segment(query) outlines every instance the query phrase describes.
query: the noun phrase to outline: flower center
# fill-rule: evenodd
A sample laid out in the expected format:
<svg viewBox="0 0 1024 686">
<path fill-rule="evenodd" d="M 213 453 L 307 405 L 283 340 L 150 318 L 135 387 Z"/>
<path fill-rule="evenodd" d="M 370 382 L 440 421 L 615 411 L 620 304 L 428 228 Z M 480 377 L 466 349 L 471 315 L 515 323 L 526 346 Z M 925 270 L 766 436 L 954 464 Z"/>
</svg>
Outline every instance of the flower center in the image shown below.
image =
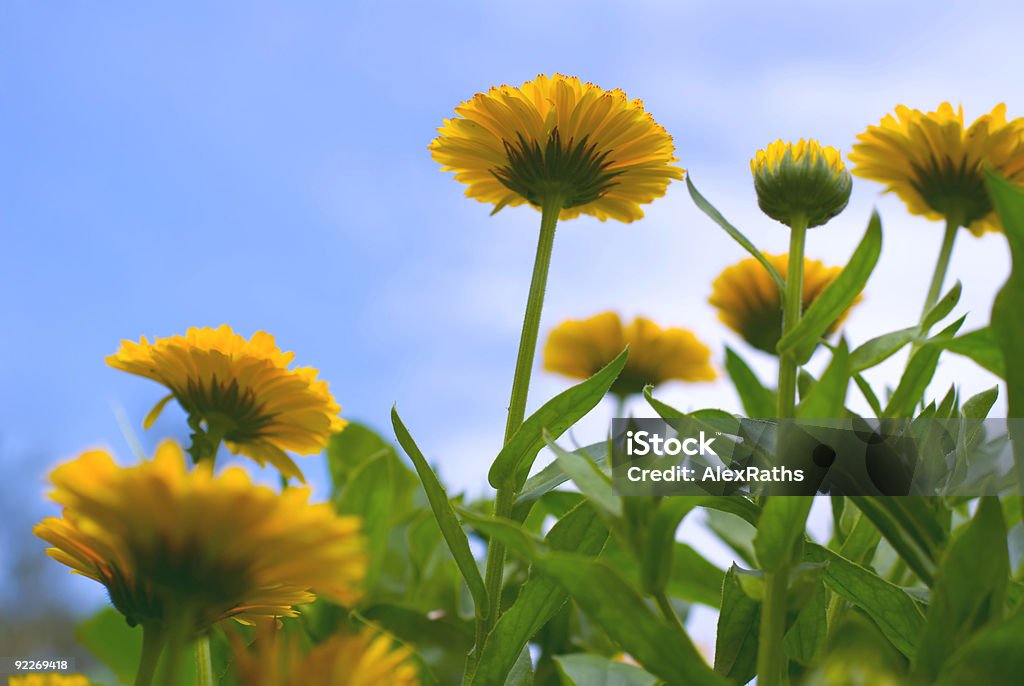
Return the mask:
<svg viewBox="0 0 1024 686">
<path fill-rule="evenodd" d="M 613 180 L 623 171 L 608 171 L 611 162 L 607 159 L 611 151 L 598 152 L 596 144 L 588 146 L 588 135 L 577 142 L 571 139 L 563 145 L 559 132 L 554 128 L 543 146 L 536 140 L 528 140 L 520 133 L 516 142 L 503 141 L 508 159 L 508 165 L 490 171 L 504 185 L 536 206 L 541 206 L 545 197 L 556 194 L 563 199 L 563 208 L 570 208 L 596 201 L 617 183 Z"/>
</svg>

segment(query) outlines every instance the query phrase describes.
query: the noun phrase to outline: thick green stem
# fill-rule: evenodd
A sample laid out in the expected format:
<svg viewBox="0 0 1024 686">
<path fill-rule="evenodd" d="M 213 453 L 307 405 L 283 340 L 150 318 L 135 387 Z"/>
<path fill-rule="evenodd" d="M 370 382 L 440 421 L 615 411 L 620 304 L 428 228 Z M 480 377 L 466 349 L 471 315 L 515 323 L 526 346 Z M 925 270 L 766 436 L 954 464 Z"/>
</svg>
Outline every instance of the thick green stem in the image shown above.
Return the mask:
<svg viewBox="0 0 1024 686">
<path fill-rule="evenodd" d="M 209 635 L 204 633 L 196 642 L 194 647 L 196 668 L 197 672 L 197 686 L 214 686 L 215 682 L 214 680 Z"/>
<path fill-rule="evenodd" d="M 787 663 L 784 646 L 788 576 L 788 568 L 784 567 L 764 574 L 764 599 L 762 604 L 758 650 L 757 668 L 759 686 L 779 686 L 787 681 Z"/>
<path fill-rule="evenodd" d="M 161 685 L 166 686 L 179 686 L 180 682 L 179 676 L 182 660 L 194 627 L 195 613 L 191 607 L 186 606 L 178 609 L 177 613 L 168 623 L 166 645 L 164 655 Z"/>
<path fill-rule="evenodd" d="M 779 686 L 787 682 L 787 662 L 784 646 L 785 625 L 789 568 L 787 564 L 764 574 L 765 593 L 761 610 L 757 664 L 758 686 Z M 795 217 L 792 222 L 785 290 L 783 304 L 783 336 L 793 330 L 799 322 L 802 314 L 803 272 L 807 219 L 802 217 Z M 791 353 L 780 355 L 779 364 L 777 414 L 779 421 L 795 417 L 797 364 Z M 777 454 L 781 458 L 784 442 L 783 427 L 779 427 Z M 780 495 L 772 497 L 787 497 Z"/>
<path fill-rule="evenodd" d="M 562 197 L 554 196 L 545 198 L 542 207 L 541 226 L 513 381 L 503 444 L 508 442 L 522 423 L 524 418 L 531 374 L 536 350 L 542 309 L 557 222 L 563 203 Z M 506 549 L 502 543 L 492 540 L 488 548 L 485 583 L 490 605 L 486 618 L 478 621 L 474 656 L 469 663 L 471 669 L 476 666 L 471 662 L 479 655 L 483 641 L 497 620 L 500 612 L 501 594 Z M 494 513 L 496 517 L 510 517 L 515 497 L 515 482 L 508 482 L 497 487 Z"/>
<path fill-rule="evenodd" d="M 141 657 L 133 686 L 150 686 L 154 676 L 164 644 L 165 636 L 160 626 L 155 624 L 143 624 L 143 640 Z"/>
<path fill-rule="evenodd" d="M 783 305 L 783 335 L 792 330 L 799 322 L 802 312 L 802 302 L 804 250 L 807 226 L 806 219 L 799 218 L 794 220 L 791 232 L 785 295 Z M 777 415 L 779 419 L 792 418 L 795 413 L 797 366 L 792 354 L 782 354 L 779 361 Z"/>
<path fill-rule="evenodd" d="M 955 219 L 948 219 L 943 241 L 926 298 L 920 320 L 922 325 L 927 314 L 938 301 L 941 295 L 943 285 L 948 268 L 954 245 L 959 230 L 960 222 Z"/>
</svg>

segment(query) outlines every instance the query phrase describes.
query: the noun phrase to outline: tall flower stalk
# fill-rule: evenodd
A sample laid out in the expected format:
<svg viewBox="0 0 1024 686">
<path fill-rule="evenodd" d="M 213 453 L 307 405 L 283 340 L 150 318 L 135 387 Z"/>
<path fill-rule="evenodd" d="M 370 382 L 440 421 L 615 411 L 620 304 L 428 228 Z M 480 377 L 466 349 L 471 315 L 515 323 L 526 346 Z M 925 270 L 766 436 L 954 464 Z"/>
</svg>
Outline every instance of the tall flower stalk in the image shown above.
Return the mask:
<svg viewBox="0 0 1024 686">
<path fill-rule="evenodd" d="M 541 225 L 509 403 L 504 440 L 506 445 L 523 423 L 557 221 L 586 214 L 604 221 L 610 217 L 627 223 L 644 216 L 640 206 L 663 195 L 671 179 L 681 179 L 684 171 L 671 164 L 676 161 L 671 137 L 645 111 L 640 100 L 629 100 L 621 90 L 607 91 L 574 77 L 542 75 L 518 87 L 500 86 L 478 95 L 456 108 L 457 117 L 445 121 L 430 148 L 434 159 L 466 186 L 466 195 L 494 205 L 496 212 L 506 206 L 529 204 L 541 210 Z M 477 620 L 476 645 L 467 666 L 471 673 L 486 636 L 498 620 L 506 550 L 502 542 L 490 541 L 484 581 L 489 607 Z M 511 517 L 516 485 L 511 481 L 497 485 L 494 512 L 497 517 Z"/>
<path fill-rule="evenodd" d="M 799 325 L 802 314 L 804 254 L 808 228 L 823 225 L 845 208 L 851 191 L 851 179 L 836 149 L 822 146 L 813 140 L 785 143 L 779 140 L 758 153 L 750 163 L 759 205 L 766 214 L 789 227 L 790 241 L 782 305 L 782 337 L 791 332 Z M 778 686 L 786 681 L 786 655 L 783 644 L 785 631 L 790 565 L 783 563 L 764 571 L 764 594 L 760 620 L 757 667 L 760 686 Z M 792 419 L 796 413 L 796 388 L 798 365 L 794 350 L 779 354 L 777 401 L 777 419 Z M 779 425 L 776 455 L 783 455 L 785 426 Z"/>
</svg>

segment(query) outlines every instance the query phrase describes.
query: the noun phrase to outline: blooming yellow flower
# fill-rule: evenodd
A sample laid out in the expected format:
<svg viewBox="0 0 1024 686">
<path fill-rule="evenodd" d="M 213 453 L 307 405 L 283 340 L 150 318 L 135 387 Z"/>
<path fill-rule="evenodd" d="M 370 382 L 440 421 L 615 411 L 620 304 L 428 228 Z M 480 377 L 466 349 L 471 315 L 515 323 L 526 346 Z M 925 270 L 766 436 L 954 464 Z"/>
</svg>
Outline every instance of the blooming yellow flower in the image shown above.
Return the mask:
<svg viewBox="0 0 1024 686">
<path fill-rule="evenodd" d="M 321 452 L 331 434 L 344 428 L 345 421 L 338 416 L 340 408 L 330 393 L 326 382 L 317 380 L 317 370 L 307 367 L 289 368 L 295 353 L 280 351 L 270 334 L 258 332 L 248 341 L 224 325 L 218 328 L 190 328 L 185 335 L 139 342 L 123 341 L 121 350 L 106 359 L 109 366 L 158 381 L 172 392 L 153 408 L 146 420 L 146 426 L 151 425 L 168 400 L 175 397 L 188 414 L 194 429 L 201 420 L 208 431 L 223 439 L 229 450 L 252 458 L 261 464 L 269 462 L 287 476 L 302 478 L 301 472 L 285 451 L 307 454 Z"/>
<path fill-rule="evenodd" d="M 56 468 L 50 476 L 55 488 L 50 497 L 64 507 L 62 517 L 49 517 L 35 527 L 34 532 L 53 546 L 47 552 L 51 557 L 107 587 L 113 604 L 131 624 L 162 623 L 186 606 L 195 614 L 196 630 L 228 617 L 246 620 L 261 616 L 294 616 L 294 606 L 312 601 L 317 593 L 346 604 L 356 601 L 368 565 L 359 518 L 337 516 L 329 504 L 309 504 L 307 488 L 289 488 L 279 495 L 266 487 L 254 485 L 244 470 L 231 466 L 216 476 L 206 463 L 189 472 L 181 449 L 172 441 L 161 444 L 153 460 L 131 467 L 119 467 L 108 453 L 94 450 Z"/>
<path fill-rule="evenodd" d="M 236 634 L 229 634 L 233 644 L 234 668 L 240 686 L 420 686 L 419 670 L 412 658 L 413 650 L 408 646 L 395 646 L 391 636 L 368 627 L 356 634 L 337 634 L 316 645 L 304 656 L 294 636 L 284 636 L 270 624 L 262 624 L 253 645 L 245 647 Z"/>
<path fill-rule="evenodd" d="M 544 369 L 574 378 L 584 379 L 591 376 L 614 359 L 629 344 L 630 350 L 625 368 L 612 387 L 611 392 L 622 397 L 641 392 L 645 384 L 657 385 L 669 380 L 694 381 L 712 381 L 716 375 L 710 364 L 710 351 L 692 332 L 679 328 L 664 329 L 649 319 L 638 317 L 626 327 L 616 312 L 606 312 L 584 320 L 567 320 L 549 334 L 544 350 Z"/>
<path fill-rule="evenodd" d="M 641 100 L 631 100 L 619 89 L 607 91 L 574 77 L 541 75 L 519 87 L 501 86 L 479 94 L 456 108 L 457 117 L 445 121 L 429 150 L 444 171 L 454 171 L 456 180 L 467 185 L 466 196 L 496 205 L 495 212 L 507 205 L 530 203 L 539 207 L 547 196 L 561 198 L 561 220 L 584 214 L 630 222 L 643 216 L 640 206 L 664 195 L 670 180 L 682 178 L 683 170 L 671 164 L 676 161 L 672 138 L 645 110 Z"/>
<path fill-rule="evenodd" d="M 760 208 L 770 217 L 790 226 L 800 217 L 807 221 L 807 228 L 822 225 L 838 214 L 847 206 L 852 186 L 850 174 L 846 169 L 839 152 L 832 147 L 824 146 L 813 140 L 801 139 L 795 144 L 777 140 L 756 153 L 750 163 Z"/>
<path fill-rule="evenodd" d="M 983 167 L 989 165 L 1012 182 L 1024 186 L 1024 117 L 1007 121 L 1005 104 L 998 105 L 988 114 L 981 116 L 965 130 L 962 107 L 955 109 L 948 103 L 942 103 L 936 111 L 927 113 L 901 105 L 896 108 L 895 115 L 886 115 L 877 126 L 871 126 L 857 137 L 850 159 L 855 165 L 853 173 L 858 176 L 880 182 L 904 201 L 910 212 L 933 220 L 944 219 L 969 228 L 973 234 L 980 235 L 987 231 L 1001 231 L 1001 225 L 992 207 L 984 186 Z"/>
<path fill-rule="evenodd" d="M 29 673 L 29 674 L 9 676 L 7 682 L 8 686 L 89 686 L 92 684 L 87 677 L 79 674 L 53 673 Z"/>
<path fill-rule="evenodd" d="M 765 268 L 755 258 L 750 257 L 728 267 L 714 280 L 709 303 L 717 309 L 720 320 L 743 337 L 751 346 L 776 355 L 776 345 L 781 337 L 783 312 L 778 287 Z M 842 267 L 827 267 L 822 262 L 805 258 L 802 289 L 802 306 L 805 311 L 818 296 L 842 271 Z M 765 256 L 782 277 L 786 278 L 788 271 L 788 254 Z M 831 333 L 839 328 L 851 309 L 862 298 L 859 294 L 854 302 L 827 330 Z"/>
</svg>

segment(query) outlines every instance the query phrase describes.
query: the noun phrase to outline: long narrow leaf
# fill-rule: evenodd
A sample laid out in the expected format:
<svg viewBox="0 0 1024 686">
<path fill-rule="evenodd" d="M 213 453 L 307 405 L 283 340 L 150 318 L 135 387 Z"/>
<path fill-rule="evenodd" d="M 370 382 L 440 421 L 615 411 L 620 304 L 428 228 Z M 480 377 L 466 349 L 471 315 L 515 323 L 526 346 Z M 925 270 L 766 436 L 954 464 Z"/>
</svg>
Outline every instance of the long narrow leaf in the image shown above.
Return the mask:
<svg viewBox="0 0 1024 686">
<path fill-rule="evenodd" d="M 517 491 L 522 487 L 537 455 L 545 445 L 544 432 L 557 439 L 565 431 L 596 406 L 605 395 L 625 366 L 629 349 L 622 351 L 614 360 L 587 380 L 561 393 L 546 403 L 536 412 L 526 419 L 499 453 L 491 466 L 488 476 L 489 483 L 495 488 L 502 487 L 511 481 Z"/>
<path fill-rule="evenodd" d="M 798 324 L 779 341 L 777 348 L 780 354 L 793 355 L 800 365 L 808 360 L 822 337 L 828 329 L 854 301 L 864 288 L 878 260 L 882 245 L 881 221 L 876 211 L 872 216 L 864 236 L 843 271 L 815 298 Z"/>
<path fill-rule="evenodd" d="M 489 605 L 487 592 L 476 562 L 470 549 L 468 539 L 457 518 L 444 488 L 439 481 L 398 415 L 397 408 L 393 406 L 391 414 L 392 422 L 398 441 L 411 459 L 418 474 L 431 507 L 445 540 L 466 583 L 474 600 L 475 611 L 478 617 L 486 617 Z"/>
</svg>

